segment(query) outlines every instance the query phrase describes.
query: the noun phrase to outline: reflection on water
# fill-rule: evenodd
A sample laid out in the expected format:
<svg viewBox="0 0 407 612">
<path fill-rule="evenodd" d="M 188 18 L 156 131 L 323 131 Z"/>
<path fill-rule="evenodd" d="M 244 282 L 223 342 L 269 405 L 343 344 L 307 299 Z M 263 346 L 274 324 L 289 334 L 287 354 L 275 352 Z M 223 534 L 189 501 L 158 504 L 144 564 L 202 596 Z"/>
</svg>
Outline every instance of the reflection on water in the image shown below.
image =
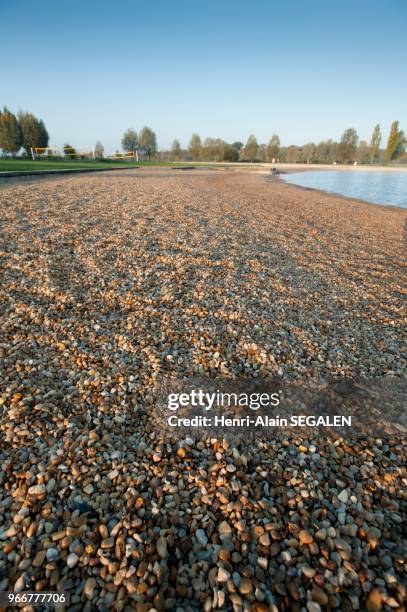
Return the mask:
<svg viewBox="0 0 407 612">
<path fill-rule="evenodd" d="M 285 175 L 284 179 L 290 183 L 305 187 L 323 190 L 353 198 L 357 198 L 378 204 L 396 206 L 407 208 L 407 170 L 393 171 L 389 172 L 383 171 L 341 171 L 309 171 Z"/>
</svg>

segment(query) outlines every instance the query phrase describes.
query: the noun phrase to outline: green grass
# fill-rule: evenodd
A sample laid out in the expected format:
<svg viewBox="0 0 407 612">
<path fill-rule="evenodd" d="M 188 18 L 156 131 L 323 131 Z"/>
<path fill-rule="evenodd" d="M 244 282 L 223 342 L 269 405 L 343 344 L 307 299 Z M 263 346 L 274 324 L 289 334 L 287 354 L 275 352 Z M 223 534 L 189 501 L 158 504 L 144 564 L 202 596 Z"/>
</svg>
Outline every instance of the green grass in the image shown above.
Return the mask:
<svg viewBox="0 0 407 612">
<path fill-rule="evenodd" d="M 117 167 L 127 168 L 137 166 L 169 166 L 173 165 L 172 163 L 160 162 L 133 162 L 118 160 L 95 161 L 91 160 L 36 160 L 36 161 L 21 159 L 0 159 L 0 172 L 5 171 L 51 170 L 70 169 L 108 168 Z"/>
<path fill-rule="evenodd" d="M 209 162 L 185 162 L 181 161 L 177 162 L 138 162 L 118 160 L 106 160 L 102 161 L 92 160 L 41 160 L 13 159 L 0 159 L 0 172 L 31 171 L 71 169 L 80 169 L 99 168 L 103 169 L 114 168 L 149 167 L 174 167 L 184 166 L 205 167 L 215 169 L 220 169 L 230 167 L 229 164 L 213 164 Z M 253 166 L 250 164 L 241 164 L 245 169 Z"/>
</svg>

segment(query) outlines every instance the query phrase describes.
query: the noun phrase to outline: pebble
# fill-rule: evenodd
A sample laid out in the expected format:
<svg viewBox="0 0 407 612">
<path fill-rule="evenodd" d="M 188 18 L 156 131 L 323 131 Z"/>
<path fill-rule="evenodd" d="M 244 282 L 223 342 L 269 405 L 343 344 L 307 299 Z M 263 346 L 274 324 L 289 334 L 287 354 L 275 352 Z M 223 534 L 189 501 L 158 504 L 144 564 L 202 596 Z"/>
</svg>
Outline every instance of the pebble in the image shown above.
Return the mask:
<svg viewBox="0 0 407 612">
<path fill-rule="evenodd" d="M 378 589 L 372 589 L 369 594 L 366 601 L 366 607 L 368 612 L 379 612 L 382 608 L 382 598 L 380 593 Z"/>
<path fill-rule="evenodd" d="M 167 548 L 167 542 L 165 538 L 161 537 L 160 537 L 157 542 L 157 551 L 159 555 L 162 559 L 166 558 L 168 553 Z"/>
<path fill-rule="evenodd" d="M 46 556 L 49 561 L 54 561 L 58 560 L 59 556 L 59 552 L 58 549 L 54 548 L 49 548 L 46 553 Z"/>
<path fill-rule="evenodd" d="M 217 576 L 217 580 L 219 583 L 223 583 L 226 582 L 230 579 L 230 572 L 229 572 L 222 567 L 219 567 L 218 569 Z"/>
<path fill-rule="evenodd" d="M 95 578 L 88 578 L 86 581 L 84 588 L 84 592 L 85 596 L 89 599 L 92 599 L 96 585 L 96 581 Z"/>
<path fill-rule="evenodd" d="M 28 495 L 38 497 L 40 497 L 46 494 L 47 492 L 46 486 L 43 484 L 38 484 L 40 485 L 36 485 L 29 487 L 28 491 Z"/>
<path fill-rule="evenodd" d="M 195 533 L 196 537 L 198 541 L 202 546 L 206 546 L 208 543 L 208 539 L 206 533 L 203 529 L 197 529 Z"/>
<path fill-rule="evenodd" d="M 219 533 L 222 535 L 227 535 L 231 534 L 232 530 L 228 522 L 227 521 L 223 521 L 219 524 L 218 529 Z"/>
<path fill-rule="evenodd" d="M 323 529 L 319 529 L 315 534 L 316 538 L 319 540 L 325 540 L 327 536 L 327 532 L 326 528 L 321 528 Z"/>
<path fill-rule="evenodd" d="M 313 537 L 309 532 L 305 530 L 301 530 L 298 536 L 301 544 L 311 544 L 313 541 Z"/>
<path fill-rule="evenodd" d="M 318 586 L 314 585 L 311 592 L 312 600 L 323 606 L 327 605 L 328 603 L 328 597 L 326 593 L 320 588 Z"/>
<path fill-rule="evenodd" d="M 289 563 L 291 560 L 291 555 L 289 551 L 283 551 L 281 554 L 281 558 L 284 563 Z"/>
<path fill-rule="evenodd" d="M 349 494 L 347 490 L 345 489 L 339 493 L 338 498 L 341 502 L 345 504 L 348 502 Z"/>
<path fill-rule="evenodd" d="M 74 553 L 70 553 L 67 558 L 66 561 L 66 563 L 69 568 L 73 568 L 77 565 L 79 561 L 79 557 Z"/>
<path fill-rule="evenodd" d="M 309 566 L 306 566 L 302 567 L 302 573 L 308 578 L 312 578 L 315 576 L 316 572 L 317 571 L 313 568 Z"/>
<path fill-rule="evenodd" d="M 247 579 L 243 579 L 240 583 L 239 588 L 239 590 L 241 594 L 246 595 L 252 592 L 253 588 L 253 586 L 251 580 Z"/>
<path fill-rule="evenodd" d="M 257 562 L 260 567 L 264 570 L 267 570 L 268 566 L 268 561 L 267 557 L 258 557 Z"/>
<path fill-rule="evenodd" d="M 263 533 L 259 538 L 259 543 L 263 546 L 267 547 L 270 546 L 271 542 L 269 534 L 266 532 L 267 533 Z"/>
<path fill-rule="evenodd" d="M 308 612 L 319 612 L 321 611 L 321 607 L 317 602 L 313 601 L 308 601 L 307 604 L 307 608 Z"/>
</svg>

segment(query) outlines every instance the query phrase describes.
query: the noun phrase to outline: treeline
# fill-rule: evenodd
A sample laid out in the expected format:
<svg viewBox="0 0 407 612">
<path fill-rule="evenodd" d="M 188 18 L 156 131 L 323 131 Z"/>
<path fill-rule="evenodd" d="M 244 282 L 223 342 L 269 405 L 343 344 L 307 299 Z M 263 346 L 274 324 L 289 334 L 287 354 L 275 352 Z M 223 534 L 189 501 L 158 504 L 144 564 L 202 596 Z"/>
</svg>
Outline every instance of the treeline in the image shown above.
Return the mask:
<svg viewBox="0 0 407 612">
<path fill-rule="evenodd" d="M 316 143 L 311 142 L 299 147 L 294 145 L 286 147 L 281 150 L 281 160 L 290 163 L 348 163 L 371 164 L 395 161 L 403 155 L 406 149 L 407 141 L 405 133 L 399 129 L 399 121 L 393 121 L 385 148 L 381 148 L 382 140 L 381 129 L 379 123 L 374 127 L 369 142 L 360 140 L 355 129 L 351 128 L 345 130 L 339 142 L 329 140 Z"/>
<path fill-rule="evenodd" d="M 146 155 L 149 159 L 157 158 L 163 161 L 194 160 L 213 161 L 239 161 L 239 147 L 243 147 L 243 143 L 235 143 L 231 145 L 220 139 L 215 139 L 207 138 L 202 145 L 199 135 L 193 134 L 190 144 L 187 150 L 182 150 L 179 140 L 174 140 L 170 151 L 158 151 L 156 135 L 150 128 L 144 127 L 139 134 L 133 129 L 128 129 L 123 135 L 121 142 L 123 150 L 129 152 L 137 151 L 142 154 Z"/>
<path fill-rule="evenodd" d="M 404 154 L 407 144 L 407 140 L 403 131 L 399 129 L 399 121 L 393 121 L 385 149 L 381 147 L 382 135 L 379 123 L 373 129 L 370 141 L 359 140 L 356 130 L 352 128 L 345 130 L 339 142 L 328 140 L 317 143 L 311 142 L 301 146 L 293 145 L 282 147 L 278 135 L 274 133 L 267 144 L 259 144 L 255 136 L 251 135 L 245 144 L 238 141 L 230 144 L 220 139 L 208 138 L 203 142 L 198 134 L 193 133 L 187 149 L 182 149 L 178 140 L 174 140 L 171 149 L 160 153 L 160 159 L 165 160 L 222 161 L 237 162 L 235 161 L 252 162 L 320 163 L 351 163 L 370 164 L 393 161 L 398 159 Z"/>
<path fill-rule="evenodd" d="M 0 112 L 0 147 L 5 153 L 13 155 L 17 154 L 23 147 L 27 155 L 31 155 L 31 148 L 48 146 L 49 138 L 48 132 L 43 121 L 31 113 L 21 111 L 16 115 L 11 112 L 5 107 Z"/>
<path fill-rule="evenodd" d="M 384 149 L 382 146 L 382 133 L 379 123 L 374 127 L 369 142 L 360 139 L 354 127 L 345 130 L 339 142 L 328 140 L 317 143 L 311 142 L 301 146 L 294 145 L 281 146 L 279 135 L 274 133 L 267 144 L 259 144 L 254 134 L 250 136 L 245 144 L 239 141 L 228 143 L 218 138 L 206 138 L 203 142 L 197 133 L 193 134 L 186 150 L 181 147 L 179 140 L 174 140 L 170 150 L 158 151 L 156 133 L 145 125 L 138 134 L 132 127 L 124 133 L 121 142 L 122 148 L 128 152 L 138 152 L 149 160 L 174 161 L 276 162 L 297 163 L 349 163 L 372 164 L 397 160 L 407 161 L 405 154 L 407 143 L 406 135 L 399 127 L 399 121 L 393 121 Z M 48 147 L 49 135 L 44 122 L 31 113 L 20 111 L 15 115 L 5 107 L 0 113 L 0 148 L 6 154 L 15 155 L 23 148 L 27 156 L 31 156 L 31 149 Z M 63 155 L 70 158 L 79 158 L 83 155 L 68 143 L 63 146 Z M 104 146 L 98 140 L 92 154 L 100 160 L 104 157 Z"/>
</svg>

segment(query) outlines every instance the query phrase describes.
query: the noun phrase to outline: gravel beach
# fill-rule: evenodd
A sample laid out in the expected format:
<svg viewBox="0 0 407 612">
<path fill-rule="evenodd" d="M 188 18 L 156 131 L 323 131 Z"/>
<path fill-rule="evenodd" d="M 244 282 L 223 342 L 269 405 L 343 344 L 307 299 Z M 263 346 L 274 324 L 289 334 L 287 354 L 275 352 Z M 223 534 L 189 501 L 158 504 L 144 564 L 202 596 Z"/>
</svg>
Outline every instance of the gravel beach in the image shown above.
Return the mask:
<svg viewBox="0 0 407 612">
<path fill-rule="evenodd" d="M 2 278 L 0 285 L 0 591 L 70 591 L 69 610 L 281 611 L 360 610 L 405 610 L 406 431 L 405 247 L 407 211 L 300 189 L 257 173 L 217 170 L 174 171 L 142 169 L 0 186 L 0 251 Z M 271 430 L 248 440 L 208 435 L 175 439 L 160 427 L 155 410 L 157 384 L 182 378 L 268 380 L 308 386 L 329 383 L 338 414 L 345 405 L 354 416 L 355 427 L 342 432 L 315 428 Z"/>
</svg>

